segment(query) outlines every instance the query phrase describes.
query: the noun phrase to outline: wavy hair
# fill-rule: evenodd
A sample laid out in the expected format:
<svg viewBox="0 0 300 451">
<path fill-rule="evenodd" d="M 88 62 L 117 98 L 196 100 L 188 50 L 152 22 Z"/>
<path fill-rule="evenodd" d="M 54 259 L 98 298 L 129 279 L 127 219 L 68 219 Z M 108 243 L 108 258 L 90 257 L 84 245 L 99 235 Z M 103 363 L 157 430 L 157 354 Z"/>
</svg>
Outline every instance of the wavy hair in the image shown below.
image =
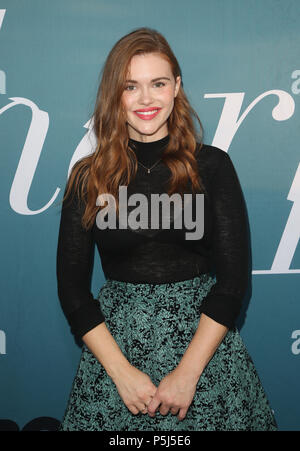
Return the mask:
<svg viewBox="0 0 300 451">
<path fill-rule="evenodd" d="M 80 200 L 86 194 L 86 203 L 84 213 L 82 217 L 82 226 L 87 230 L 92 226 L 97 213 L 102 206 L 96 206 L 97 195 L 108 193 L 114 195 L 118 216 L 119 208 L 118 190 L 120 185 L 128 185 L 136 174 L 138 165 L 135 153 L 129 146 L 129 135 L 125 116 L 123 111 L 121 98 L 126 86 L 126 79 L 132 57 L 139 54 L 156 53 L 168 61 L 175 80 L 177 76 L 182 74 L 177 60 L 164 36 L 154 29 L 143 27 L 134 30 L 117 41 L 108 55 L 100 74 L 102 75 L 96 98 L 93 115 L 93 125 L 96 138 L 96 148 L 93 153 L 77 161 L 74 165 L 68 180 L 63 201 L 76 189 Z M 167 191 L 169 196 L 175 193 L 183 194 L 190 181 L 193 192 L 205 190 L 201 180 L 195 155 L 198 145 L 200 151 L 203 145 L 202 141 L 203 127 L 197 114 L 191 106 L 184 91 L 182 81 L 177 95 L 174 99 L 174 106 L 167 123 L 169 136 L 169 141 L 162 154 L 162 162 L 169 167 L 171 174 Z M 197 120 L 200 127 L 200 133 L 197 132 L 193 119 Z"/>
</svg>

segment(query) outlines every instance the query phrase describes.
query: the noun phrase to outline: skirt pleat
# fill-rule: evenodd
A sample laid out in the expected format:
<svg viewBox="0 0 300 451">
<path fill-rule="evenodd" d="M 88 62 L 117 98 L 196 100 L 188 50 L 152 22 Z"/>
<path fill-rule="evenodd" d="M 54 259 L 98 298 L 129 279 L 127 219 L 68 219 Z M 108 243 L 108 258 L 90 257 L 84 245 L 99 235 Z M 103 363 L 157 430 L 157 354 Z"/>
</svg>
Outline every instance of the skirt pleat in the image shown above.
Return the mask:
<svg viewBox="0 0 300 451">
<path fill-rule="evenodd" d="M 170 413 L 163 415 L 157 410 L 154 417 L 140 413 L 135 415 L 129 411 L 119 394 L 115 384 L 88 348 L 83 344 L 81 357 L 63 420 L 60 426 L 60 431 L 220 431 L 276 431 L 277 427 L 274 416 L 254 365 L 237 328 L 228 331 L 225 337 L 200 377 L 197 384 L 195 394 L 184 419 L 180 421 L 177 416 Z M 132 283 L 107 279 L 98 294 L 98 301 L 105 317 L 105 323 L 124 355 L 131 364 L 148 375 L 155 386 L 178 365 L 197 329 L 200 317 L 200 308 L 202 301 L 216 282 L 216 278 L 207 273 L 197 276 L 193 279 L 162 284 Z"/>
</svg>

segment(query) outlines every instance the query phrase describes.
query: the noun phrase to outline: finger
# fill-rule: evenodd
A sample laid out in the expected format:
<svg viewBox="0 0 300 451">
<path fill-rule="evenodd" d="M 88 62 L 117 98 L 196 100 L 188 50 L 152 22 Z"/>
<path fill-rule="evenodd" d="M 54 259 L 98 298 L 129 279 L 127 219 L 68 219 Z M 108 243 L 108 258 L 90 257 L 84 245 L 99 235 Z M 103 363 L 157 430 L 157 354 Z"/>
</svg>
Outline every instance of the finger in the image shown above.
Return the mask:
<svg viewBox="0 0 300 451">
<path fill-rule="evenodd" d="M 147 413 L 148 411 L 148 409 L 153 397 L 151 395 L 151 397 L 147 402 L 146 400 L 145 404 L 147 408 Z"/>
<path fill-rule="evenodd" d="M 180 409 L 176 407 L 172 407 L 170 410 L 170 412 L 174 415 L 176 415 L 179 411 Z"/>
<path fill-rule="evenodd" d="M 184 418 L 185 418 L 187 410 L 189 409 L 186 408 L 181 408 L 179 413 L 177 417 L 181 422 Z"/>
<path fill-rule="evenodd" d="M 132 405 L 133 406 L 129 406 L 128 408 L 132 414 L 133 413 L 135 415 L 136 415 L 140 412 L 139 411 L 136 407 Z"/>
<path fill-rule="evenodd" d="M 150 395 L 150 397 L 147 402 L 147 406 L 149 406 L 149 405 L 152 400 L 154 396 L 155 395 Z"/>
<path fill-rule="evenodd" d="M 157 408 L 160 405 L 161 401 L 158 397 L 153 397 L 151 401 L 148 405 L 148 412 L 150 415 L 154 415 Z"/>
<path fill-rule="evenodd" d="M 162 415 L 167 415 L 168 411 L 169 413 L 170 406 L 164 403 L 160 406 L 160 410 L 159 410 Z"/>
<path fill-rule="evenodd" d="M 145 414 L 147 413 L 147 406 L 143 403 L 138 403 L 137 402 L 136 407 L 140 413 Z"/>
</svg>

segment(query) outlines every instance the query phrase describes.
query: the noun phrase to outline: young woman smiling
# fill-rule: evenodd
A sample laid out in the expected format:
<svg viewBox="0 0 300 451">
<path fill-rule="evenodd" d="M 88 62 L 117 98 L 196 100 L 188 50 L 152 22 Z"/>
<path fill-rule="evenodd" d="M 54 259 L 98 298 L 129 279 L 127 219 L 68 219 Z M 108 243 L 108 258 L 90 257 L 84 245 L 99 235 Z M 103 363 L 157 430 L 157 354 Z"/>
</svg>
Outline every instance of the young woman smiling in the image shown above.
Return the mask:
<svg viewBox="0 0 300 451">
<path fill-rule="evenodd" d="M 183 89 L 181 70 L 177 60 L 165 38 L 154 29 L 140 28 L 123 37 L 114 45 L 105 62 L 94 111 L 94 129 L 97 139 L 96 151 L 75 164 L 66 186 L 61 215 L 57 254 L 58 295 L 72 332 L 83 341 L 82 354 L 60 430 L 168 431 L 201 430 L 276 430 L 275 420 L 253 363 L 239 334 L 236 323 L 249 281 L 249 247 L 245 206 L 239 180 L 229 155 L 223 150 L 201 143 L 201 133 L 197 133 L 193 119 L 197 120 L 202 131 L 201 122 L 189 103 Z M 159 212 L 159 229 L 151 228 L 151 216 L 148 228 L 99 230 L 94 220 L 101 207 L 95 200 L 102 193 L 114 194 L 119 215 L 118 187 L 126 184 L 129 194 L 142 194 L 149 198 L 154 193 L 204 194 L 204 236 L 198 240 L 185 240 L 185 227 L 164 230 L 162 226 L 165 215 L 174 220 L 174 213 L 165 211 Z M 98 250 L 106 280 L 95 300 L 89 288 L 95 243 Z"/>
</svg>

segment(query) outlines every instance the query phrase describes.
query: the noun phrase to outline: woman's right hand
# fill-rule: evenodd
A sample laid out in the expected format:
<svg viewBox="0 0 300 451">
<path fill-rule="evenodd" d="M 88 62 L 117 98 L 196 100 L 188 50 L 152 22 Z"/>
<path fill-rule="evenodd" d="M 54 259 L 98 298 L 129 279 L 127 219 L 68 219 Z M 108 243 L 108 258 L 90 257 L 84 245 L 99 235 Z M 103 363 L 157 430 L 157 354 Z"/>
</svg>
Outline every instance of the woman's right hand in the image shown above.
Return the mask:
<svg viewBox="0 0 300 451">
<path fill-rule="evenodd" d="M 125 371 L 121 371 L 113 377 L 113 381 L 115 384 L 119 394 L 127 408 L 135 415 L 140 412 L 144 414 L 147 414 L 147 409 L 143 410 L 151 401 L 156 392 L 157 388 L 152 382 L 149 376 L 130 364 Z"/>
</svg>

